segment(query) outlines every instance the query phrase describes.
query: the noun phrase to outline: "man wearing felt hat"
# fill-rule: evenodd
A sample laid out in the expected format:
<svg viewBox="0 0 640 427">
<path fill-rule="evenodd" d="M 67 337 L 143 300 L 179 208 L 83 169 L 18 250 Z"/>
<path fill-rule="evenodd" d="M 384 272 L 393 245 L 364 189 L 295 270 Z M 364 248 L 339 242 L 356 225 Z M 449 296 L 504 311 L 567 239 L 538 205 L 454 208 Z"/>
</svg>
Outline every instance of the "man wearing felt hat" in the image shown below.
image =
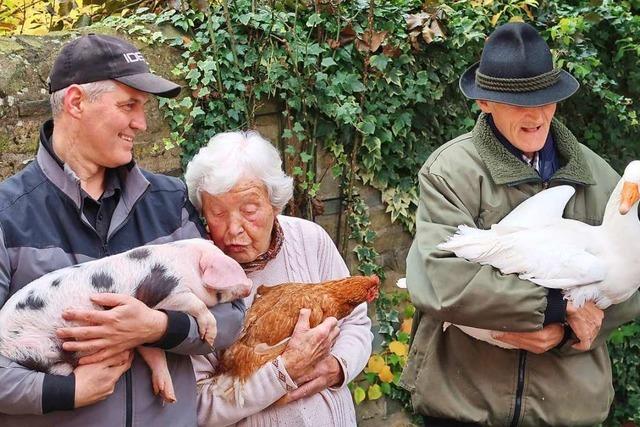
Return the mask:
<svg viewBox="0 0 640 427">
<path fill-rule="evenodd" d="M 604 340 L 615 327 L 640 315 L 640 299 L 638 295 L 603 312 L 590 303 L 579 309 L 566 302 L 557 290 L 549 290 L 512 275 L 504 275 L 491 266 L 472 263 L 436 248 L 462 224 L 487 230 L 524 200 L 550 186 L 569 184 L 577 190 L 565 209 L 565 217 L 595 225 L 601 222 L 608 198 L 619 177 L 605 161 L 575 139 L 571 132 L 554 117 L 556 103 L 574 94 L 580 85 L 565 71 L 554 68 L 551 52 L 542 37 L 527 23 L 511 23 L 496 28 L 485 43 L 480 62 L 470 67 L 460 78 L 460 88 L 465 96 L 476 101 L 482 111 L 473 130 L 441 146 L 429 157 L 419 173 L 420 201 L 416 218 L 416 235 L 407 259 L 407 286 L 416 309 L 411 350 L 400 382 L 411 392 L 414 410 L 423 415 L 426 426 L 471 426 L 476 425 L 521 426 L 572 426 L 600 424 L 606 417 L 613 397 L 610 362 Z M 503 332 L 496 338 L 518 349 L 508 350 L 477 340 L 453 326 L 443 330 L 444 322 Z"/>
<path fill-rule="evenodd" d="M 146 129 L 145 105 L 150 95 L 175 98 L 181 90 L 179 86 L 150 72 L 144 56 L 136 47 L 116 37 L 89 33 L 64 45 L 55 62 L 48 80 L 53 119 L 43 124 L 36 160 L 19 173 L 0 184 L 0 306 L 24 285 L 53 270 L 128 250 L 136 246 L 204 236 L 204 229 L 188 198 L 185 186 L 180 180 L 144 171 L 137 166 L 132 157 L 133 145 L 137 136 Z M 213 351 L 199 336 L 195 320 L 185 313 L 153 310 L 134 298 L 115 294 L 96 294 L 93 302 L 109 309 L 105 311 L 66 310 L 65 319 L 90 325 L 57 330 L 69 355 L 83 354 L 79 365 L 71 376 L 59 376 L 37 371 L 0 357 L 0 426 L 130 426 L 135 425 L 196 426 L 196 385 L 189 354 L 203 354 Z M 143 344 L 155 345 L 167 350 L 167 360 L 177 399 L 177 403 L 165 405 L 160 397 L 153 394 L 149 369 L 132 349 Z M 231 343 L 241 327 L 244 309 L 241 303 L 217 305 L 213 311 L 219 326 L 214 347 L 223 348 Z"/>
</svg>

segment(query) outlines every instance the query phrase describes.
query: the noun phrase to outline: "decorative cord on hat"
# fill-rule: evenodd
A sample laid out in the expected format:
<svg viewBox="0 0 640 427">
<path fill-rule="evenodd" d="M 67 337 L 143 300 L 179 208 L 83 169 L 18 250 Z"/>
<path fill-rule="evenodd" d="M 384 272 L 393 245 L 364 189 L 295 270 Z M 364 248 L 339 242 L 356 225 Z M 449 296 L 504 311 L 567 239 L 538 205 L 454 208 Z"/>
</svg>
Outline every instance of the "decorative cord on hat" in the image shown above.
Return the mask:
<svg viewBox="0 0 640 427">
<path fill-rule="evenodd" d="M 560 77 L 561 69 L 554 69 L 550 71 L 530 78 L 502 78 L 494 77 L 483 74 L 476 70 L 476 84 L 481 88 L 487 90 L 503 92 L 531 92 L 549 87 L 557 83 Z"/>
</svg>

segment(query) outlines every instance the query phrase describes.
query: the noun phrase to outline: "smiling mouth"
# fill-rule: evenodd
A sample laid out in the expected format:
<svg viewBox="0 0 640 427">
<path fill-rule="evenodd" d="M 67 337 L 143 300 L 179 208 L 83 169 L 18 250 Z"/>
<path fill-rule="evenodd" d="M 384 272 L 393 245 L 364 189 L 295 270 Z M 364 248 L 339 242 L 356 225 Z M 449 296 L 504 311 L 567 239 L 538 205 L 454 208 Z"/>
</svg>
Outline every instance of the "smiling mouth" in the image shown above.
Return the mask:
<svg viewBox="0 0 640 427">
<path fill-rule="evenodd" d="M 537 131 L 541 129 L 542 125 L 538 125 L 540 126 L 530 127 L 521 127 L 521 128 L 524 132 L 531 133 L 537 132 Z"/>
<path fill-rule="evenodd" d="M 122 134 L 119 134 L 119 137 L 124 140 L 130 143 L 133 143 L 134 137 Z"/>
</svg>

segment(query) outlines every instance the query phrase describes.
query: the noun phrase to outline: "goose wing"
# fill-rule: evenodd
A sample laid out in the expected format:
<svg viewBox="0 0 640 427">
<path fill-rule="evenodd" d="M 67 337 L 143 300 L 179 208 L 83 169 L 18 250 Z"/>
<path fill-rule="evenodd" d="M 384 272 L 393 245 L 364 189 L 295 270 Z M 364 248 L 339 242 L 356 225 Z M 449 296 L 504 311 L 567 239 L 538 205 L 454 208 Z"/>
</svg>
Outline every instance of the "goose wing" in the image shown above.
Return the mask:
<svg viewBox="0 0 640 427">
<path fill-rule="evenodd" d="M 573 187 L 566 185 L 562 185 L 544 190 L 525 200 L 499 222 L 502 227 L 539 227 L 562 218 L 564 208 L 576 191 Z"/>
</svg>

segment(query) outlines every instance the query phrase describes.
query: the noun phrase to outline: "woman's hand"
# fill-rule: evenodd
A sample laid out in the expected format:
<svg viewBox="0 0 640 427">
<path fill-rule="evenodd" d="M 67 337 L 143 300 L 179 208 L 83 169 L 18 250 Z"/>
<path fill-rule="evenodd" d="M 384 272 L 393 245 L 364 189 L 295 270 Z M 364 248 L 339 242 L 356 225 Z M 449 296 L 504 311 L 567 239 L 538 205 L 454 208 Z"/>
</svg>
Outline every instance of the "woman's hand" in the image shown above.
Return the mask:
<svg viewBox="0 0 640 427">
<path fill-rule="evenodd" d="M 290 392 L 277 401 L 277 405 L 283 405 L 294 401 L 304 397 L 310 396 L 332 386 L 340 384 L 344 381 L 344 374 L 341 366 L 335 356 L 329 355 L 318 363 L 305 375 L 303 375 L 297 383 L 299 386 L 297 389 Z"/>
<path fill-rule="evenodd" d="M 297 323 L 294 329 L 293 334 L 282 355 L 287 372 L 293 381 L 298 385 L 308 382 L 311 374 L 319 363 L 330 356 L 330 351 L 339 333 L 337 325 L 337 320 L 333 317 L 328 318 L 314 328 L 310 328 L 309 319 L 311 312 L 309 309 L 301 309 Z"/>
</svg>

